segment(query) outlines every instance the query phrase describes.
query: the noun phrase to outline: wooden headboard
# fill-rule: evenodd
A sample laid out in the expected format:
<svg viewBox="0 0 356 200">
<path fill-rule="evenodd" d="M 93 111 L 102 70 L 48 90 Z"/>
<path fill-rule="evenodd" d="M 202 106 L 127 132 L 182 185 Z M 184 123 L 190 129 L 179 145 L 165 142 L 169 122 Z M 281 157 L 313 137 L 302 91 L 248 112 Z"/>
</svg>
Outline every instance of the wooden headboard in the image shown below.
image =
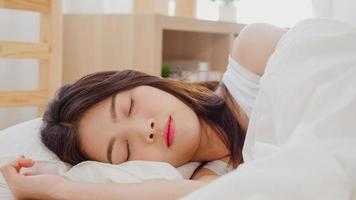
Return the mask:
<svg viewBox="0 0 356 200">
<path fill-rule="evenodd" d="M 17 107 L 34 106 L 38 107 L 38 116 L 41 116 L 48 101 L 54 94 L 56 90 L 60 87 L 62 80 L 62 21 L 61 0 L 0 0 L 0 8 L 40 12 L 40 43 L 28 43 L 12 41 L 0 41 L 0 57 L 14 59 L 39 59 L 39 72 L 38 89 L 30 91 L 0 91 L 0 107 Z"/>
</svg>

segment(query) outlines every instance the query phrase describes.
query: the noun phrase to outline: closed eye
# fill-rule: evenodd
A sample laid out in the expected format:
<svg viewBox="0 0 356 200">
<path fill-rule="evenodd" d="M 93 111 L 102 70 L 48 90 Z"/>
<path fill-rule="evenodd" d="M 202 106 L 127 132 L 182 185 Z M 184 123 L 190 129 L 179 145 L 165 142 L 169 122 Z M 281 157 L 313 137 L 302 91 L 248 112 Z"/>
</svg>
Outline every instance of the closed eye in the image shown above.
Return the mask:
<svg viewBox="0 0 356 200">
<path fill-rule="evenodd" d="M 130 106 L 128 115 L 130 116 L 134 107 L 134 103 L 135 103 L 133 99 L 131 97 L 130 100 Z"/>
</svg>

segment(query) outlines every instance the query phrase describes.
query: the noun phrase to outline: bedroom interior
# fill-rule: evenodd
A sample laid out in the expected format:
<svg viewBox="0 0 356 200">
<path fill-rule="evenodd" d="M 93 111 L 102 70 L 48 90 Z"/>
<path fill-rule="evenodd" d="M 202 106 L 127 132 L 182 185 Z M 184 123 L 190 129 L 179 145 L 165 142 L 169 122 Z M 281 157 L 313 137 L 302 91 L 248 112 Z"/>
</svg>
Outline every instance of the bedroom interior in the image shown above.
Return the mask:
<svg viewBox="0 0 356 200">
<path fill-rule="evenodd" d="M 253 2 L 237 1 L 238 14 L 238 20 L 219 20 L 217 3 L 209 0 L 148 0 L 124 0 L 120 1 L 106 0 L 101 1 L 97 0 L 54 1 L 57 5 L 50 10 L 50 17 L 47 11 L 48 1 L 15 1 L 1 0 L 1 7 L 11 9 L 1 9 L 0 37 L 2 50 L 0 56 L 0 92 L 0 117 L 4 120 L 0 121 L 0 129 L 40 116 L 46 101 L 61 84 L 74 81 L 83 75 L 95 71 L 126 68 L 131 69 L 136 69 L 156 75 L 161 75 L 161 68 L 164 64 L 170 68 L 172 78 L 193 81 L 205 76 L 209 70 L 211 79 L 218 81 L 226 67 L 227 61 L 226 57 L 231 47 L 232 42 L 246 23 L 262 21 L 271 22 L 287 27 L 297 22 L 298 16 L 290 17 L 289 22 L 276 19 L 267 9 L 261 16 L 256 17 L 261 10 L 253 10 Z M 289 13 L 296 12 L 290 8 L 295 7 L 301 9 L 299 19 L 311 16 L 311 6 L 313 5 L 313 16 L 337 19 L 353 24 L 355 20 L 351 10 L 352 1 L 344 0 L 334 4 L 332 0 L 326 1 L 308 0 L 301 3 L 295 3 L 288 8 Z M 289 3 L 274 0 L 270 3 L 254 1 L 257 4 L 271 5 L 269 9 L 273 9 L 273 3 L 285 6 Z M 32 12 L 20 11 L 22 8 L 40 12 Z M 274 12 L 281 14 L 286 11 L 282 9 Z M 31 42 L 30 46 L 23 47 L 25 42 Z M 30 53 L 38 48 L 39 53 Z M 39 42 L 41 46 L 31 46 Z M 48 55 L 42 52 L 50 50 Z M 199 66 L 203 75 L 199 75 Z M 31 51 L 23 54 L 22 50 Z M 254 14 L 247 15 L 247 11 Z M 13 22 L 18 25 L 12 27 Z M 22 43 L 13 43 L 15 40 Z M 49 50 L 47 45 L 52 46 Z"/>
<path fill-rule="evenodd" d="M 79 182 L 102 183 L 112 182 L 121 183 L 141 182 L 152 179 L 182 180 L 191 177 L 200 162 L 192 162 L 176 168 L 168 164 L 145 161 L 133 161 L 114 166 L 94 161 L 88 161 L 72 166 L 63 162 L 52 152 L 45 148 L 40 139 L 41 117 L 48 102 L 62 85 L 72 83 L 87 74 L 107 70 L 133 69 L 157 76 L 186 82 L 207 81 L 220 81 L 229 64 L 228 59 L 235 39 L 249 23 L 269 23 L 291 30 L 286 37 L 282 37 L 275 52 L 268 61 L 268 69 L 263 77 L 263 86 L 256 102 L 256 110 L 251 120 L 255 121 L 249 128 L 252 136 L 245 141 L 244 157 L 246 162 L 239 172 L 211 184 L 207 187 L 187 195 L 184 199 L 236 199 L 288 199 L 296 200 L 319 196 L 324 200 L 342 199 L 356 200 L 355 146 L 356 92 L 355 88 L 356 64 L 356 2 L 352 0 L 220 0 L 20 0 L 0 0 L 0 167 L 12 161 L 15 155 L 25 154 L 38 162 L 37 166 L 27 171 L 31 173 L 43 173 L 60 175 Z M 9 188 L 0 172 L 0 199 L 13 199 Z M 228 6 L 235 13 L 229 13 L 224 6 Z M 230 183 L 237 187 L 232 189 Z"/>
</svg>

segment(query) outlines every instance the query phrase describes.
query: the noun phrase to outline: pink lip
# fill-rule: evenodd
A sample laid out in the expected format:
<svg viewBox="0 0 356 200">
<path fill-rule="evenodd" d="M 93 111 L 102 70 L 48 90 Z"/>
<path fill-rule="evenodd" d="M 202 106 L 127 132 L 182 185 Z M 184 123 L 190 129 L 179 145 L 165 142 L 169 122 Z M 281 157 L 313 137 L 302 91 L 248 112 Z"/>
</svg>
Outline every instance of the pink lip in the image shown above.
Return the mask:
<svg viewBox="0 0 356 200">
<path fill-rule="evenodd" d="M 170 115 L 165 125 L 164 130 L 164 135 L 167 147 L 170 147 L 172 144 L 174 140 L 174 136 L 175 130 L 174 121 L 172 117 Z"/>
</svg>

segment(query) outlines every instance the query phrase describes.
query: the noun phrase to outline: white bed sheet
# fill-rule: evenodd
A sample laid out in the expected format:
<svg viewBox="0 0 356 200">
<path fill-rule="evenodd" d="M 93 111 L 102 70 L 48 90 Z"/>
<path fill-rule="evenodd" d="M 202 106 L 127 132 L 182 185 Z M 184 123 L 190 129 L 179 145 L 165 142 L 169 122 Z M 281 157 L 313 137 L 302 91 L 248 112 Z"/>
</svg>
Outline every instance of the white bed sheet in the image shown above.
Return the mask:
<svg viewBox="0 0 356 200">
<path fill-rule="evenodd" d="M 183 200 L 200 199 L 211 200 L 215 199 L 264 200 L 345 200 L 356 199 L 356 52 L 356 29 L 340 22 L 321 19 L 308 19 L 299 23 L 283 36 L 268 63 L 266 71 L 260 82 L 261 86 L 250 122 L 245 145 L 243 151 L 245 163 L 236 170 L 222 177 L 203 188 L 186 196 Z"/>
</svg>

